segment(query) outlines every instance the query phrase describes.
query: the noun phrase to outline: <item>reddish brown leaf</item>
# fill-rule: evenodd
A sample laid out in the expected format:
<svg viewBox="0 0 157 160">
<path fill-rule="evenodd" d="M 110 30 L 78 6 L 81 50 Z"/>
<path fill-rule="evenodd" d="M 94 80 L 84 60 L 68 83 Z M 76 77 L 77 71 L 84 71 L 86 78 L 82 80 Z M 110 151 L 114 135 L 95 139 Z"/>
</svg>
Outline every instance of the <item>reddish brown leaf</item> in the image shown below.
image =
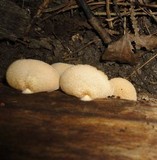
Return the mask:
<svg viewBox="0 0 157 160">
<path fill-rule="evenodd" d="M 134 64 L 136 63 L 136 57 L 133 51 L 133 47 L 131 43 L 130 38 L 128 35 L 129 34 L 126 34 L 117 41 L 111 43 L 106 50 L 102 57 L 103 60 L 112 61 L 117 61 L 121 63 L 125 63 Z"/>
<path fill-rule="evenodd" d="M 157 49 L 157 36 L 151 35 L 142 35 L 138 37 L 134 37 L 133 40 L 135 41 L 136 45 L 136 49 L 139 49 L 143 47 L 150 51 L 151 50 L 155 49 L 156 47 Z"/>
</svg>

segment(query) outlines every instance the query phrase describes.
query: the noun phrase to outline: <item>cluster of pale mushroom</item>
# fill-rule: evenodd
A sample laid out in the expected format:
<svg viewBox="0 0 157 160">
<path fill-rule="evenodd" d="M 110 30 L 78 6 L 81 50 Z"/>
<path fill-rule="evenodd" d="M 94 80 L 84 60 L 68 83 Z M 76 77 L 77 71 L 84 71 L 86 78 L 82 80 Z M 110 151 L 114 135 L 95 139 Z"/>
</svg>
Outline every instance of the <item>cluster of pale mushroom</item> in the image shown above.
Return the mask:
<svg viewBox="0 0 157 160">
<path fill-rule="evenodd" d="M 45 91 L 50 92 L 56 90 L 60 88 L 65 93 L 79 98 L 84 101 L 88 101 L 100 98 L 106 98 L 112 96 L 118 97 L 122 99 L 132 100 L 137 101 L 137 94 L 135 89 L 133 85 L 127 80 L 123 78 L 114 78 L 109 80 L 107 75 L 105 73 L 90 65 L 82 64 L 75 65 L 71 64 L 61 63 L 55 63 L 51 65 L 39 60 L 27 59 L 20 59 L 22 60 L 17 60 L 10 65 L 7 70 L 6 75 L 6 79 L 9 85 L 14 88 L 22 91 L 22 93 L 28 94 L 32 93 L 43 92 Z"/>
</svg>

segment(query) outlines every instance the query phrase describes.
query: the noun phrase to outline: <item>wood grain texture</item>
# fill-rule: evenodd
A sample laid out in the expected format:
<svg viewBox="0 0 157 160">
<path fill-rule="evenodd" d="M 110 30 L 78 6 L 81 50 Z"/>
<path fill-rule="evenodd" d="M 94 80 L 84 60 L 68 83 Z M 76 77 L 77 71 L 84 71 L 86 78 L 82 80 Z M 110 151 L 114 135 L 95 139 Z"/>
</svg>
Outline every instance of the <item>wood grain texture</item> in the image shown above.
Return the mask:
<svg viewBox="0 0 157 160">
<path fill-rule="evenodd" d="M 135 102 L 113 99 L 106 99 L 89 102 L 83 102 L 74 97 L 69 96 L 59 91 L 57 91 L 50 93 L 41 93 L 30 95 L 24 95 L 17 91 L 8 87 L 1 87 L 0 88 L 0 156 L 2 160 L 29 160 L 62 160 L 66 159 L 71 160 L 78 160 L 82 159 L 87 160 L 157 160 L 157 106 L 152 106 L 145 103 Z"/>
</svg>

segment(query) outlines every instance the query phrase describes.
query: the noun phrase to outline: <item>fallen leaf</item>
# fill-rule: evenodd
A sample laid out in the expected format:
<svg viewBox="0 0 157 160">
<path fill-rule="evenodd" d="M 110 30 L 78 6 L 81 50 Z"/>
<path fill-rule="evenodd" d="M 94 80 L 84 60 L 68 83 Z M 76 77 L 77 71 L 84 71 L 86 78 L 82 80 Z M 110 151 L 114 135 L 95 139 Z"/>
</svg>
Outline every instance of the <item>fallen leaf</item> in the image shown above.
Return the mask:
<svg viewBox="0 0 157 160">
<path fill-rule="evenodd" d="M 157 36 L 153 35 L 142 35 L 138 37 L 134 36 L 132 39 L 134 42 L 135 40 L 136 45 L 136 49 L 139 49 L 143 47 L 147 49 L 149 51 L 153 50 L 153 49 L 157 48 Z"/>
<path fill-rule="evenodd" d="M 134 54 L 133 49 L 134 49 L 131 43 L 130 38 L 128 34 L 126 34 L 117 41 L 113 42 L 110 44 L 109 45 L 102 57 L 103 60 L 112 61 L 116 61 L 122 63 L 128 63 L 132 65 L 135 64 L 137 59 L 135 53 Z"/>
</svg>

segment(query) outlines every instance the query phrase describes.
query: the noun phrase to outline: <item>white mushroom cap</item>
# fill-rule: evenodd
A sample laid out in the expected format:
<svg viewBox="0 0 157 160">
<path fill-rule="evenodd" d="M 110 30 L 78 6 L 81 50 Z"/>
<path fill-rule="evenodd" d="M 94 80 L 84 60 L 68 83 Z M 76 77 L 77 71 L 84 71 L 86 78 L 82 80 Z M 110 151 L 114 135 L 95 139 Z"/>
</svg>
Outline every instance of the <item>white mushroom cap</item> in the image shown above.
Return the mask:
<svg viewBox="0 0 157 160">
<path fill-rule="evenodd" d="M 102 71 L 98 70 L 94 67 L 89 65 L 83 65 L 79 64 L 69 68 L 61 75 L 60 80 L 60 86 L 62 90 L 66 93 L 77 97 L 84 101 L 87 101 L 92 100 L 98 98 L 105 98 L 112 95 L 113 93 L 113 88 L 112 88 L 107 76 Z"/>
<path fill-rule="evenodd" d="M 6 74 L 6 79 L 9 85 L 16 89 L 21 90 L 22 90 L 23 93 L 31 93 L 47 91 L 53 91 L 58 89 L 59 87 L 59 75 L 55 69 L 50 65 L 42 61 L 30 59 L 21 59 L 23 60 L 18 60 L 12 63 L 8 68 Z"/>
<path fill-rule="evenodd" d="M 117 77 L 118 78 L 114 78 L 110 80 L 110 82 L 114 89 L 114 91 L 113 95 L 122 99 L 132 100 L 136 101 L 137 99 L 137 94 L 135 88 L 132 83 L 127 80 L 123 78 Z"/>
<path fill-rule="evenodd" d="M 75 66 L 72 64 L 70 64 L 58 62 L 59 63 L 56 63 L 52 64 L 52 66 L 55 70 L 56 68 L 56 70 L 59 74 L 60 75 L 67 69 L 70 67 Z"/>
</svg>

